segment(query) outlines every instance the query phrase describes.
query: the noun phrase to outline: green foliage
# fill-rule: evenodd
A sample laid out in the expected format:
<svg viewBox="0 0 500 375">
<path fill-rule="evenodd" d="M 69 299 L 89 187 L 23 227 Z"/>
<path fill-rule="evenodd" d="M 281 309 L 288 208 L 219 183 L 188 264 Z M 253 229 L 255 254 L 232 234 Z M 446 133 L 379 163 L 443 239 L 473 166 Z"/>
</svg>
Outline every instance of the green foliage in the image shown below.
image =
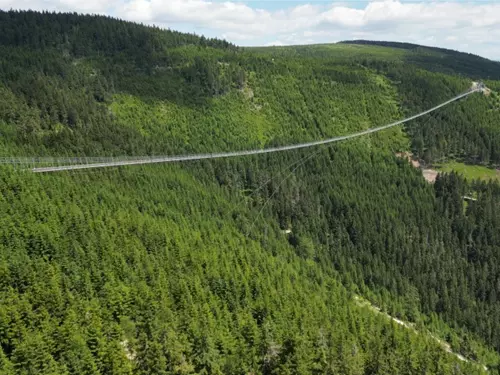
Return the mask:
<svg viewBox="0 0 500 375">
<path fill-rule="evenodd" d="M 458 74 L 467 76 L 473 78 L 491 79 L 500 80 L 500 62 L 492 61 L 473 54 L 460 52 L 442 48 L 428 47 L 407 43 L 370 41 L 358 40 L 356 41 L 348 41 L 340 43 L 347 43 L 351 45 L 378 46 L 390 47 L 391 51 L 400 50 L 404 50 L 403 55 L 406 61 L 430 71 L 442 72 L 455 75 Z"/>
<path fill-rule="evenodd" d="M 453 171 L 458 173 L 470 180 L 500 180 L 500 171 L 493 168 L 489 168 L 482 166 L 474 165 L 470 165 L 454 161 L 449 162 L 436 164 L 436 168 L 440 171 L 445 172 L 451 172 Z"/>
<path fill-rule="evenodd" d="M 203 185 L 179 167 L 144 167 L 140 172 L 133 168 L 74 175 L 32 175 L 6 170 L 1 171 L 2 189 L 0 205 L 3 212 L 17 212 L 1 219 L 0 242 L 3 246 L 2 259 L 9 282 L 2 283 L 1 334 L 2 349 L 19 373 L 88 374 L 140 374 L 239 373 L 243 370 L 258 373 L 312 373 L 334 371 L 361 373 L 370 366 L 386 366 L 389 373 L 425 368 L 428 373 L 440 373 L 428 351 L 435 351 L 443 364 L 458 366 L 472 373 L 481 373 L 474 365 L 461 364 L 431 341 L 423 342 L 421 338 L 354 304 L 333 273 L 295 254 L 271 220 L 267 236 L 252 241 L 241 233 L 240 223 L 251 218 L 248 210 L 212 185 Z M 410 345 L 415 359 L 397 360 Z M 304 239 L 301 246 L 312 247 L 311 241 Z M 68 205 L 67 196 L 75 197 Z M 265 250 L 259 241 L 267 242 Z"/>
<path fill-rule="evenodd" d="M 392 316 L 414 322 L 422 333 L 428 328 L 451 343 L 454 350 L 491 366 L 498 365 L 500 313 L 499 220 L 500 186 L 495 182 L 467 181 L 455 174 L 441 176 L 432 187 L 405 161 L 394 157 L 394 152 L 412 149 L 417 156 L 429 162 L 451 157 L 492 165 L 500 163 L 498 98 L 494 92 L 488 97 L 476 94 L 404 129 L 393 129 L 338 146 L 228 160 L 197 162 L 176 166 L 163 165 L 36 175 L 20 169 L 0 168 L 0 372 L 10 374 L 432 374 L 484 372 L 476 363 L 460 361 L 428 335 L 418 334 L 355 302 L 351 291 L 362 294 Z M 490 76 L 489 86 L 498 89 L 490 62 L 458 54 L 451 55 L 475 63 L 460 70 L 447 59 L 434 60 L 442 51 L 347 44 L 261 49 L 239 49 L 226 42 L 138 25 L 104 17 L 28 12 L 0 12 L 0 137 L 2 156 L 58 155 L 75 156 L 179 154 L 249 149 L 327 138 L 382 125 L 436 105 L 471 86 L 463 74 Z M 472 193 L 478 200 L 465 205 L 463 195 Z"/>
</svg>

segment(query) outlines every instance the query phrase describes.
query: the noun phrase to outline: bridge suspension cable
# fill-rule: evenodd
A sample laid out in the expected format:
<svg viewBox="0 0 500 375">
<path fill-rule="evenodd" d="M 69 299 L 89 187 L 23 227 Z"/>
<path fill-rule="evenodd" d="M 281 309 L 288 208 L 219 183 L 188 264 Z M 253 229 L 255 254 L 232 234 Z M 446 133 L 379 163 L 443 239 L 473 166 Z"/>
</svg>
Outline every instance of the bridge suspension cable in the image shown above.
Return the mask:
<svg viewBox="0 0 500 375">
<path fill-rule="evenodd" d="M 381 131 L 410 121 L 430 113 L 453 102 L 472 94 L 473 93 L 482 91 L 482 87 L 477 87 L 454 97 L 425 111 L 401 120 L 382 126 L 373 128 L 343 136 L 339 136 L 327 139 L 297 144 L 269 148 L 217 153 L 170 156 L 130 157 L 123 157 L 79 158 L 42 158 L 36 159 L 36 163 L 56 163 L 61 164 L 66 163 L 66 165 L 39 167 L 32 168 L 31 171 L 38 173 L 56 172 L 61 171 L 83 169 L 111 167 L 133 165 L 186 161 L 232 157 L 261 154 L 285 151 L 321 145 L 346 140 Z M 12 160 L 12 164 L 16 164 L 16 158 Z M 34 163 L 33 158 L 30 163 Z M 22 164 L 21 160 L 17 164 Z"/>
</svg>

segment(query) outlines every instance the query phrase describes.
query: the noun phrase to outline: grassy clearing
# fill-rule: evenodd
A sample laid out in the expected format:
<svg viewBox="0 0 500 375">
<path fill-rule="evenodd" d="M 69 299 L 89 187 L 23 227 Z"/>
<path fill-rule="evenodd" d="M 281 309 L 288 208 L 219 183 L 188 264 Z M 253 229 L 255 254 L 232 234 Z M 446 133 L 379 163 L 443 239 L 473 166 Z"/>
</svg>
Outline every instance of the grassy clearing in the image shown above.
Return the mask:
<svg viewBox="0 0 500 375">
<path fill-rule="evenodd" d="M 296 56 L 322 58 L 334 58 L 338 61 L 345 59 L 362 58 L 382 60 L 387 61 L 402 60 L 410 53 L 403 49 L 397 49 L 388 47 L 337 43 L 335 44 L 323 44 L 300 46 L 285 46 L 263 47 L 249 47 L 245 50 L 265 54 L 270 54 L 274 56 Z"/>
<path fill-rule="evenodd" d="M 482 166 L 474 165 L 470 165 L 454 161 L 449 162 L 436 165 L 436 169 L 440 172 L 451 172 L 453 171 L 461 174 L 468 179 L 495 180 L 500 181 L 500 172 L 494 169 Z"/>
</svg>

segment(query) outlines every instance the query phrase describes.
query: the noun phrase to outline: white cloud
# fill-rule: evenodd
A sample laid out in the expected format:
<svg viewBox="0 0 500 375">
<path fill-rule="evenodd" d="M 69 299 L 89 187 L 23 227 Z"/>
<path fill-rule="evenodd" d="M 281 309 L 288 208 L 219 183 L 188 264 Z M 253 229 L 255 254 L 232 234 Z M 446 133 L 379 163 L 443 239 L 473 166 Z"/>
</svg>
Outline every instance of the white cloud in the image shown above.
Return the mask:
<svg viewBox="0 0 500 375">
<path fill-rule="evenodd" d="M 203 0 L 0 0 L 0 9 L 43 9 L 107 14 L 134 21 L 176 28 L 182 25 L 182 29 L 204 30 L 211 36 L 224 37 L 237 44 L 250 45 L 265 45 L 270 43 L 295 44 L 317 42 L 333 42 L 338 40 L 359 38 L 379 40 L 396 40 L 427 44 L 456 49 L 462 49 L 493 58 L 500 58 L 500 3 L 439 1 L 403 2 L 396 0 L 373 0 L 360 10 L 348 2 L 328 4 L 301 4 L 291 8 L 272 11 L 254 8 L 243 3 L 231 1 L 219 2 Z"/>
<path fill-rule="evenodd" d="M 365 11 L 346 7 L 342 6 L 336 6 L 320 14 L 320 20 L 326 25 L 334 25 L 356 27 L 362 27 L 365 21 Z"/>
<path fill-rule="evenodd" d="M 73 12 L 101 14 L 109 14 L 109 12 L 119 0 L 87 0 L 83 1 L 79 0 L 0 0 L 0 9 L 7 10 L 13 9 L 34 10 L 46 10 L 50 11 Z"/>
<path fill-rule="evenodd" d="M 277 40 L 275 41 L 266 43 L 265 46 L 284 46 L 285 44 L 284 42 Z"/>
</svg>

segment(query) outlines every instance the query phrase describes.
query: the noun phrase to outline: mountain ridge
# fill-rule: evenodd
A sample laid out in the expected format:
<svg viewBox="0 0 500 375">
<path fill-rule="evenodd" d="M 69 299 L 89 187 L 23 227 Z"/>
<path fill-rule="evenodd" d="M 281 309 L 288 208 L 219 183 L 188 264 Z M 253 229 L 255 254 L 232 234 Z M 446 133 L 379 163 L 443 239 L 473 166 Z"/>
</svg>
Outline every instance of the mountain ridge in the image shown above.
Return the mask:
<svg viewBox="0 0 500 375">
<path fill-rule="evenodd" d="M 231 159 L 38 175 L 4 165 L 0 169 L 0 373 L 21 375 L 36 373 L 56 375 L 81 374 L 317 374 L 321 373 L 372 374 L 483 374 L 484 369 L 446 353 L 434 338 L 415 334 L 356 304 L 354 296 L 359 294 L 397 320 L 407 321 L 449 343 L 453 351 L 496 371 L 500 362 L 499 301 L 500 185 L 494 182 L 470 181 L 454 173 L 440 175 L 432 186 L 408 162 L 394 155 L 406 151 L 431 164 L 448 158 L 491 167 L 500 164 L 499 80 L 490 79 L 491 96 L 475 95 L 410 124 L 346 143 L 320 147 L 312 153 L 306 150 Z M 226 43 L 95 16 L 26 12 L 0 12 L 0 45 L 0 157 L 50 157 L 123 156 L 192 153 L 270 147 L 361 131 L 423 110 L 470 88 L 470 74 L 489 73 L 489 63 L 463 67 L 421 58 L 409 63 L 406 51 L 384 47 L 335 45 L 238 49 Z"/>
</svg>

